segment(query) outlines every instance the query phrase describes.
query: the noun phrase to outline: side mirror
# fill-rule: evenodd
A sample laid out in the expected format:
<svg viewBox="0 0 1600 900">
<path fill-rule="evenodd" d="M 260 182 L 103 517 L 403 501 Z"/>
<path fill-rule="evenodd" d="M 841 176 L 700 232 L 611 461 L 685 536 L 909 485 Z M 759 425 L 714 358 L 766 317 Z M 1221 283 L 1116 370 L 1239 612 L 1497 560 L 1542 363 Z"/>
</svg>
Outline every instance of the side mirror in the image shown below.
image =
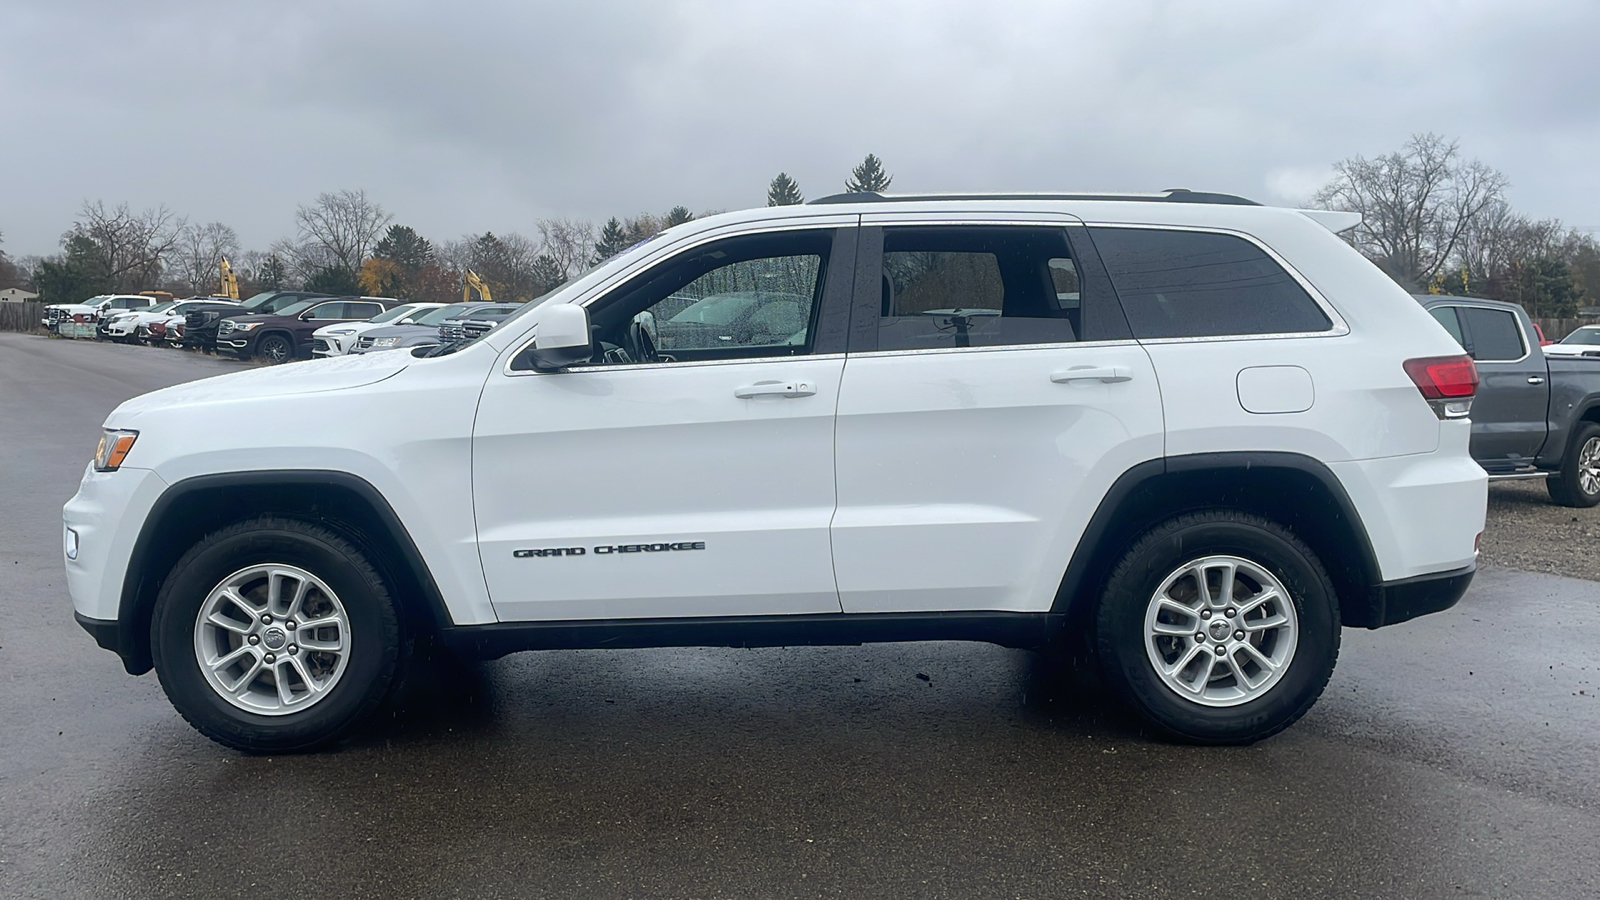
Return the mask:
<svg viewBox="0 0 1600 900">
<path fill-rule="evenodd" d="M 556 304 L 540 313 L 534 345 L 529 352 L 530 361 L 536 370 L 555 371 L 590 360 L 594 354 L 588 314 L 584 307 L 573 304 Z"/>
</svg>

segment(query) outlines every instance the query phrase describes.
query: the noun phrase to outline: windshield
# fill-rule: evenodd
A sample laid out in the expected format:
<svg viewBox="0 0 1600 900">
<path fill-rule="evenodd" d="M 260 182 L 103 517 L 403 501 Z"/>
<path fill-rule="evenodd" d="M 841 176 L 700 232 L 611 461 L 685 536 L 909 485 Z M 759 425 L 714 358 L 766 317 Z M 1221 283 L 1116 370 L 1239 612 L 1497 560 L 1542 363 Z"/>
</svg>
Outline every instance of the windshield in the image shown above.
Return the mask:
<svg viewBox="0 0 1600 900">
<path fill-rule="evenodd" d="M 708 297 L 695 302 L 672 317 L 669 321 L 676 323 L 695 323 L 713 325 L 725 325 L 731 323 L 755 304 L 757 297 L 747 294 L 727 294 Z"/>
<path fill-rule="evenodd" d="M 368 320 L 369 324 L 381 324 L 391 322 L 404 316 L 416 313 L 417 310 L 409 306 L 400 306 L 388 310 Z"/>
<path fill-rule="evenodd" d="M 252 296 L 240 304 L 241 308 L 246 309 L 254 309 L 262 305 L 272 298 L 278 295 L 279 291 L 265 291 Z"/>
<path fill-rule="evenodd" d="M 1600 328 L 1594 329 L 1585 328 L 1572 332 L 1559 343 L 1575 345 L 1600 345 Z"/>
<path fill-rule="evenodd" d="M 301 300 L 286 306 L 274 310 L 274 314 L 281 315 L 295 315 L 307 309 L 324 298 L 318 298 L 318 300 Z"/>
<path fill-rule="evenodd" d="M 414 324 L 429 326 L 436 326 L 441 324 L 446 320 L 453 317 L 468 308 L 468 304 L 456 303 L 431 310 L 416 320 Z"/>
<path fill-rule="evenodd" d="M 156 313 L 165 312 L 177 305 L 175 301 L 169 301 L 147 308 L 146 312 Z"/>
</svg>

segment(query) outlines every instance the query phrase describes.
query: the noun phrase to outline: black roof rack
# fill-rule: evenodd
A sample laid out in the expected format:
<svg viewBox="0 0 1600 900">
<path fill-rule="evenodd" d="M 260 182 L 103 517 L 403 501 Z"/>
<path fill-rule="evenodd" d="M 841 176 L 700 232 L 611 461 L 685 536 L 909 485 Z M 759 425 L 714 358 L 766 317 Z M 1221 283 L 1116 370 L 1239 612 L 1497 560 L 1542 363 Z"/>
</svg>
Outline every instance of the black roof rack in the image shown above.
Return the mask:
<svg viewBox="0 0 1600 900">
<path fill-rule="evenodd" d="M 1234 195 L 1177 188 L 1151 194 L 1045 193 L 960 193 L 901 195 L 887 195 L 877 192 L 856 192 L 836 194 L 810 200 L 808 204 L 826 204 L 966 200 L 1071 200 L 1096 201 L 1171 202 L 1260 206 L 1256 201 Z"/>
</svg>

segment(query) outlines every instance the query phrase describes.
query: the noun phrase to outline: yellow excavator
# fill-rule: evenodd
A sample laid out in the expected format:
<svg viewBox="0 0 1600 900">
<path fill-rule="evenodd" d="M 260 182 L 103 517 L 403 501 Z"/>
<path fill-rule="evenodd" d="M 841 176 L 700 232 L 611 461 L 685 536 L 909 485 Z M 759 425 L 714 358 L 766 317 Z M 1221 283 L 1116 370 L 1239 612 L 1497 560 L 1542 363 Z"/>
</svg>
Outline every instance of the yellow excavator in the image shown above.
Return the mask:
<svg viewBox="0 0 1600 900">
<path fill-rule="evenodd" d="M 482 302 L 492 302 L 492 297 L 490 289 L 477 273 L 470 269 L 465 269 L 463 276 L 463 286 L 462 303 L 472 302 L 471 294 L 473 290 L 477 291 Z"/>
<path fill-rule="evenodd" d="M 220 295 L 233 300 L 240 300 L 238 281 L 227 259 L 223 257 L 220 263 Z"/>
</svg>

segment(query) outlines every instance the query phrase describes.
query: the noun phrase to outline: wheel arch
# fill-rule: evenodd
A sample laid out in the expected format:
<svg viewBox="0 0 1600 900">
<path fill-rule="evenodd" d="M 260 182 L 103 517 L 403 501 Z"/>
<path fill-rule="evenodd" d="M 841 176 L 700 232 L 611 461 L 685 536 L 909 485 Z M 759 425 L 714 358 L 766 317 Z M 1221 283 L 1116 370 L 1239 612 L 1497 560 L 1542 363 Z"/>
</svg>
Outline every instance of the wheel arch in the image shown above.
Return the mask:
<svg viewBox="0 0 1600 900">
<path fill-rule="evenodd" d="M 1343 626 L 1376 627 L 1384 621 L 1381 573 L 1372 544 L 1355 506 L 1334 473 L 1321 462 L 1301 454 L 1282 452 L 1221 452 L 1168 457 L 1138 464 L 1121 475 L 1103 498 L 1080 539 L 1057 592 L 1053 612 L 1064 614 L 1069 633 L 1084 634 L 1113 568 L 1141 533 L 1175 515 L 1211 508 L 1224 508 L 1259 514 L 1291 530 L 1315 552 L 1335 585 Z"/>
<path fill-rule="evenodd" d="M 330 527 L 360 546 L 394 590 L 407 626 L 433 629 L 451 624 L 449 613 L 435 580 L 402 522 L 379 491 L 368 482 L 350 473 L 321 470 L 283 470 L 203 475 L 175 482 L 156 500 L 136 539 L 122 586 L 117 623 L 118 651 L 129 674 L 141 674 L 151 669 L 150 627 L 156 596 L 169 571 L 186 550 L 205 535 L 227 525 L 268 514 L 301 519 Z"/>
</svg>

